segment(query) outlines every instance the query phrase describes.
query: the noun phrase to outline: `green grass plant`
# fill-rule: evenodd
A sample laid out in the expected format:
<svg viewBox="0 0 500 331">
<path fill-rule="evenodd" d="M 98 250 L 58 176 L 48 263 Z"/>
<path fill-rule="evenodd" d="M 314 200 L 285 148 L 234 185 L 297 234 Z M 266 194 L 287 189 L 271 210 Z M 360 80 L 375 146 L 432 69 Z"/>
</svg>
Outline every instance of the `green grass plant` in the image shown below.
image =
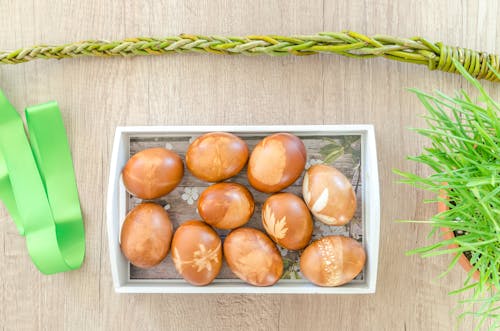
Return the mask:
<svg viewBox="0 0 500 331">
<path fill-rule="evenodd" d="M 459 63 L 455 61 L 456 67 L 478 92 L 477 101 L 463 90 L 452 97 L 440 92 L 429 94 L 416 89 L 411 89 L 428 111 L 424 116 L 427 127 L 412 130 L 429 139 L 431 144 L 418 156 L 408 157 L 412 161 L 429 166 L 433 170 L 429 176 L 422 176 L 412 173 L 395 170 L 402 178 L 402 182 L 434 193 L 436 198 L 428 202 L 440 201 L 448 206 L 448 210 L 434 215 L 430 219 L 420 221 L 414 220 L 402 222 L 426 223 L 432 226 L 431 235 L 438 234 L 442 228 L 448 228 L 459 234 L 451 239 L 441 239 L 436 243 L 409 251 L 408 254 L 418 254 L 424 257 L 449 254 L 453 256 L 449 265 L 441 276 L 448 274 L 457 263 L 461 255 L 466 252 L 473 267 L 468 274 L 462 287 L 449 293 L 455 295 L 465 292 L 468 299 L 458 301 L 462 305 L 459 320 L 471 313 L 477 319 L 476 330 L 486 327 L 496 330 L 500 328 L 500 136 L 500 104 L 492 99 L 480 83 L 469 74 Z M 474 280 L 473 273 L 479 272 L 479 280 Z M 458 248 L 450 248 L 455 243 Z"/>
</svg>

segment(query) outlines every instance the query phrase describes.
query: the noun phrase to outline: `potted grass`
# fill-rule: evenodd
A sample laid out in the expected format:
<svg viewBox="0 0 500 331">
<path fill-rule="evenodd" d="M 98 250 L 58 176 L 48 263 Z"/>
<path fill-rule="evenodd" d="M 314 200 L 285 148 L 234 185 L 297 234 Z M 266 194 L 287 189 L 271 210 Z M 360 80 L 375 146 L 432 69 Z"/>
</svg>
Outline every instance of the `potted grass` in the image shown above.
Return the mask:
<svg viewBox="0 0 500 331">
<path fill-rule="evenodd" d="M 468 293 L 469 299 L 459 301 L 464 307 L 459 319 L 471 313 L 476 317 L 476 329 L 487 327 L 491 329 L 500 329 L 500 108 L 499 103 L 492 99 L 476 79 L 471 77 L 458 62 L 454 62 L 457 69 L 477 90 L 479 96 L 476 101 L 463 91 L 452 97 L 439 92 L 433 95 L 417 90 L 412 90 L 427 110 L 425 118 L 428 127 L 414 130 L 429 139 L 431 144 L 419 155 L 408 159 L 430 167 L 432 171 L 428 177 L 396 170 L 394 171 L 402 177 L 401 181 L 419 188 L 432 192 L 436 198 L 431 201 L 438 204 L 437 213 L 428 220 L 418 221 L 402 221 L 431 224 L 431 234 L 439 234 L 437 242 L 430 245 L 412 250 L 407 254 L 419 254 L 424 257 L 446 254 L 452 254 L 452 260 L 441 276 L 447 275 L 455 265 L 460 264 L 466 269 L 467 275 L 463 286 L 449 294 Z"/>
</svg>

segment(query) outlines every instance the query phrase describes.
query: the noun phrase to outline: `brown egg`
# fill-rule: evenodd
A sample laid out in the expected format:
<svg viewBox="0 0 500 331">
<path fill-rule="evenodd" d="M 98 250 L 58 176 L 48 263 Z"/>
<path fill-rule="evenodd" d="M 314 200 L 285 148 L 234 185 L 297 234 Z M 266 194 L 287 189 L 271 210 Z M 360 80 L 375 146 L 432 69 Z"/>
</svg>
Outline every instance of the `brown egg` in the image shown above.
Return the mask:
<svg viewBox="0 0 500 331">
<path fill-rule="evenodd" d="M 303 275 L 313 283 L 320 286 L 339 286 L 349 282 L 355 278 L 361 271 L 365 265 L 366 255 L 362 245 L 355 240 L 351 238 L 340 236 L 329 236 L 320 239 L 314 242 L 304 250 L 300 258 L 300 269 Z"/>
<path fill-rule="evenodd" d="M 214 132 L 202 135 L 192 142 L 189 147 L 186 154 L 186 161 L 187 167 L 193 175 L 203 180 L 210 182 L 217 182 L 234 176 L 240 172 L 246 164 L 248 157 L 248 148 L 245 142 L 240 138 L 232 134 L 223 132 Z"/>
<path fill-rule="evenodd" d="M 183 176 L 184 169 L 181 158 L 174 152 L 164 148 L 151 148 L 139 152 L 132 156 L 126 164 L 122 172 L 122 176 L 124 184 L 128 191 L 134 195 L 142 199 L 155 199 L 164 196 L 173 190 L 180 182 Z"/>
<path fill-rule="evenodd" d="M 299 178 L 306 164 L 306 150 L 302 141 L 296 136 L 286 133 L 278 133 L 267 137 L 260 141 L 255 147 L 250 157 L 248 167 L 248 179 L 250 184 L 257 190 L 267 193 L 272 193 L 277 192 L 289 186 Z"/>
<path fill-rule="evenodd" d="M 261 231 L 251 228 L 239 228 L 234 230 L 226 237 L 223 247 L 226 260 L 230 268 L 236 276 L 248 283 L 255 286 L 269 286 L 274 284 L 281 278 L 283 271 L 283 262 L 280 254 L 274 243 Z"/>
<path fill-rule="evenodd" d="M 140 268 L 149 268 L 158 264 L 165 258 L 169 251 L 173 230 L 172 224 L 167 213 L 162 206 L 154 203 L 142 203 L 137 206 L 128 213 L 122 226 L 121 233 L 121 249 L 123 253 L 131 263 Z"/>
<path fill-rule="evenodd" d="M 313 214 L 321 221 L 329 225 L 343 225 L 349 222 L 354 216 L 356 209 L 356 197 L 351 184 L 347 178 L 339 171 L 335 167 L 319 164 L 313 166 L 306 172 L 303 182 L 303 196 L 306 203 Z"/>
<path fill-rule="evenodd" d="M 262 211 L 262 223 L 268 235 L 277 243 L 283 247 L 293 250 L 303 249 L 308 244 L 311 238 L 313 229 L 313 222 L 309 210 L 303 200 L 297 196 L 291 193 L 279 193 L 271 196 L 265 201 Z"/>
<path fill-rule="evenodd" d="M 206 189 L 200 196 L 198 203 L 198 211 L 203 220 L 214 227 L 221 229 L 231 229 L 239 227 L 248 222 L 254 211 L 254 202 L 252 194 L 243 185 L 235 183 L 217 183 Z"/>
<path fill-rule="evenodd" d="M 172 242 L 172 257 L 175 267 L 185 280 L 191 284 L 200 286 L 209 284 L 217 277 L 222 265 L 222 255 L 221 240 L 217 233 L 209 226 L 205 223 L 200 221 L 191 220 L 184 223 L 176 230 Z"/>
</svg>

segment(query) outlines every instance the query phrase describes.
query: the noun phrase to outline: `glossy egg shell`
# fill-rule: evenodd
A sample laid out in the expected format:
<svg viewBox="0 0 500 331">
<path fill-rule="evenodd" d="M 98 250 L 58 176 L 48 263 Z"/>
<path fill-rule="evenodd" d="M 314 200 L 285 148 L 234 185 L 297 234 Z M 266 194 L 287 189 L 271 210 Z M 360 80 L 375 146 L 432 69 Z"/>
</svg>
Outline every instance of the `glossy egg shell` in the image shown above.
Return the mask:
<svg viewBox="0 0 500 331">
<path fill-rule="evenodd" d="M 162 206 L 154 203 L 143 203 L 138 205 L 130 211 L 126 217 L 121 230 L 120 246 L 123 253 L 131 263 L 140 268 L 150 268 L 160 263 L 166 256 L 169 250 L 173 231 L 173 227 L 168 215 Z"/>
<path fill-rule="evenodd" d="M 212 226 L 221 229 L 231 229 L 239 227 L 248 222 L 254 211 L 254 200 L 252 195 L 247 188 L 240 184 L 234 183 L 218 183 L 209 187 L 202 192 L 198 201 L 198 211 L 203 220 Z"/>
<path fill-rule="evenodd" d="M 172 244 L 172 258 L 176 269 L 186 281 L 193 285 L 203 286 L 212 282 L 219 273 L 222 265 L 222 251 L 221 240 L 217 233 L 208 225 L 204 222 L 192 220 L 183 223 L 176 231 L 173 237 Z"/>
<path fill-rule="evenodd" d="M 327 236 L 314 242 L 305 249 L 300 258 L 300 269 L 302 274 L 313 283 L 320 286 L 339 286 L 349 282 L 355 278 L 362 270 L 365 264 L 366 259 L 366 255 L 362 245 L 352 238 L 341 236 Z"/>
<path fill-rule="evenodd" d="M 295 182 L 300 176 L 305 167 L 307 155 L 304 143 L 297 137 L 291 134 L 285 133 L 278 133 L 267 137 L 262 140 L 256 145 L 249 158 L 248 171 L 248 181 L 257 190 L 267 193 L 272 193 L 280 191 Z"/>
<path fill-rule="evenodd" d="M 223 247 L 226 260 L 228 265 L 235 275 L 244 281 L 255 286 L 269 286 L 274 284 L 281 278 L 283 271 L 283 262 L 280 254 L 274 243 L 261 231 L 251 228 L 239 228 L 234 230 L 226 237 Z"/>
<path fill-rule="evenodd" d="M 309 210 L 303 200 L 297 196 L 291 193 L 279 193 L 271 196 L 264 202 L 262 213 L 262 221 L 264 228 L 269 236 L 277 243 L 281 246 L 293 250 L 303 249 L 309 242 L 311 238 L 313 230 L 313 221 Z"/>
<path fill-rule="evenodd" d="M 186 155 L 186 163 L 187 167 L 192 174 L 198 178 L 210 182 L 217 182 L 234 176 L 240 172 L 247 162 L 249 153 L 247 145 L 242 139 L 232 134 L 224 132 L 211 132 L 203 135 L 195 139 L 188 148 Z"/>
<path fill-rule="evenodd" d="M 339 171 L 335 167 L 319 164 L 311 167 L 304 176 L 303 185 L 303 196 L 306 203 L 313 214 L 321 221 L 330 225 L 343 225 L 349 222 L 353 218 L 357 206 L 355 193 L 349 180 Z"/>
<path fill-rule="evenodd" d="M 125 186 L 130 193 L 142 199 L 155 199 L 163 196 L 171 192 L 181 181 L 184 173 L 182 159 L 174 152 L 164 148 L 151 148 L 139 152 L 132 156 L 126 164 L 122 172 L 123 181 Z"/>
</svg>

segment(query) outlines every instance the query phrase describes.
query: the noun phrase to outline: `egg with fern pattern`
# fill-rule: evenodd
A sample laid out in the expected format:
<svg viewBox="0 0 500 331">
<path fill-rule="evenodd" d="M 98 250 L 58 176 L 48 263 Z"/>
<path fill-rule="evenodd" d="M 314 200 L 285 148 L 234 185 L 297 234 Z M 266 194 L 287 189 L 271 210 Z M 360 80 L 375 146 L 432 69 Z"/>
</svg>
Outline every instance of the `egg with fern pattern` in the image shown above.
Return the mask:
<svg viewBox="0 0 500 331">
<path fill-rule="evenodd" d="M 313 230 L 313 221 L 309 210 L 303 200 L 299 197 L 291 193 L 277 193 L 267 198 L 262 207 L 262 224 L 267 233 L 276 243 L 285 248 L 293 250 L 298 250 L 304 248 L 309 242 L 311 238 Z"/>
</svg>

